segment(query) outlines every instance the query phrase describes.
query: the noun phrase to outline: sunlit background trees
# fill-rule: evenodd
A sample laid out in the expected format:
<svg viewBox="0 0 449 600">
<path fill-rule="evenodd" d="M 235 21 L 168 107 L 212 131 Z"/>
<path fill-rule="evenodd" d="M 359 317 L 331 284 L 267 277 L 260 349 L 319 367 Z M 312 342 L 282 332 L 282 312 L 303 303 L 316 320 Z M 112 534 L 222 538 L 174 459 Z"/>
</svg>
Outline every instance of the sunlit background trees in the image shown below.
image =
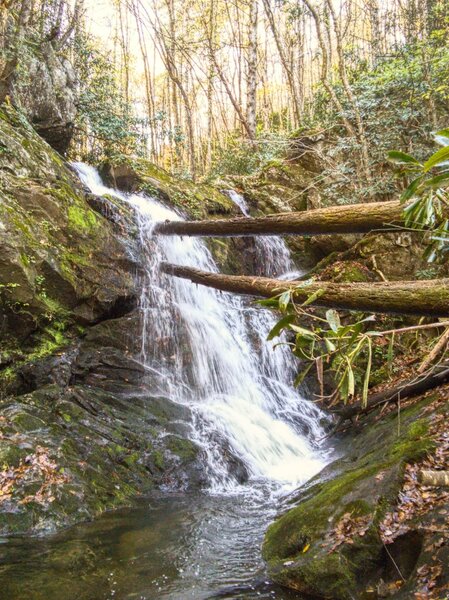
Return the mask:
<svg viewBox="0 0 449 600">
<path fill-rule="evenodd" d="M 186 177 L 214 176 L 222 172 L 247 173 L 265 161 L 274 159 L 291 139 L 303 135 L 328 142 L 326 157 L 330 169 L 338 161 L 341 177 L 354 177 L 363 182 L 365 196 L 376 194 L 386 150 L 416 143 L 425 153 L 431 131 L 448 122 L 449 100 L 448 4 L 443 0 L 111 0 L 103 3 L 60 0 L 3 0 L 0 26 L 7 33 L 2 38 L 2 95 L 6 94 L 10 78 L 26 78 L 27 57 L 46 43 L 68 56 L 75 68 L 79 87 L 78 113 L 72 154 L 92 160 L 127 153 L 139 154 Z"/>
</svg>

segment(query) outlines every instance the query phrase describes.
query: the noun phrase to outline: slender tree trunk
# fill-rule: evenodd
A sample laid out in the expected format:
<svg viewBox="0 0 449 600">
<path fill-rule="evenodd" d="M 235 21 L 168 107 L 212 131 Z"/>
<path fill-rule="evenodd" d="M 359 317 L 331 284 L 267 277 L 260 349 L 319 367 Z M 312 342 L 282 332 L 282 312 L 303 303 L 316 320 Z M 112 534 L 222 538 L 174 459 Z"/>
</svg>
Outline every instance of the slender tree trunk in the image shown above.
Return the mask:
<svg viewBox="0 0 449 600">
<path fill-rule="evenodd" d="M 127 8 L 125 4 L 123 9 L 122 2 L 118 2 L 119 12 L 120 38 L 121 53 L 122 55 L 122 82 L 126 104 L 129 105 L 129 86 L 130 78 L 129 59 L 128 28 L 127 23 L 124 22 L 127 16 Z M 122 14 L 124 10 L 126 14 Z"/>
<path fill-rule="evenodd" d="M 382 52 L 382 39 L 380 26 L 379 11 L 379 7 L 378 0 L 368 0 L 367 5 L 367 9 L 369 12 L 369 17 L 371 41 L 371 50 L 372 64 L 376 66 L 380 56 Z"/>
<path fill-rule="evenodd" d="M 206 142 L 207 146 L 206 159 L 206 167 L 210 168 L 212 163 L 213 125 L 214 121 L 213 120 L 213 81 L 215 74 L 214 66 L 209 53 L 208 54 L 208 59 L 209 63 L 208 67 L 207 86 L 207 138 Z M 209 0 L 209 21 L 207 35 L 210 44 L 214 44 L 215 36 L 215 0 Z"/>
<path fill-rule="evenodd" d="M 433 128 L 438 130 L 438 117 L 434 94 L 435 94 L 433 82 L 432 83 L 431 62 L 428 55 L 429 51 L 428 41 L 429 39 L 429 29 L 428 31 L 429 18 L 427 1 L 425 1 L 420 3 L 420 11 L 422 18 L 422 39 L 424 43 L 421 45 L 422 65 L 424 79 L 427 84 L 429 92 L 428 93 L 428 101 L 429 111 Z"/>
<path fill-rule="evenodd" d="M 255 140 L 256 136 L 257 93 L 257 63 L 258 41 L 257 31 L 258 25 L 258 0 L 249 0 L 248 44 L 247 71 L 247 89 L 246 118 L 249 130 L 249 136 L 251 140 Z"/>
<path fill-rule="evenodd" d="M 315 7 L 310 0 L 302 0 L 305 5 L 311 14 L 314 22 L 319 45 L 322 55 L 321 82 L 328 93 L 334 106 L 341 116 L 344 125 L 349 135 L 355 138 L 357 137 L 356 132 L 351 122 L 347 118 L 343 107 L 331 84 L 329 82 L 329 67 L 330 69 L 329 53 L 322 27 L 320 17 Z"/>
<path fill-rule="evenodd" d="M 275 21 L 272 9 L 271 10 L 270 0 L 263 0 L 265 11 L 276 45 L 283 69 L 284 69 L 291 95 L 293 107 L 293 111 L 296 123 L 299 124 L 301 119 L 300 112 L 300 100 L 298 95 L 293 73 L 290 65 L 282 42 Z"/>
<path fill-rule="evenodd" d="M 225 76 L 221 67 L 218 62 L 213 45 L 210 42 L 209 47 L 210 57 L 216 70 L 217 74 L 223 85 L 240 122 L 245 130 L 246 133 L 249 139 L 251 139 L 252 131 L 248 122 L 245 116 L 241 106 L 234 95 L 230 85 Z"/>
<path fill-rule="evenodd" d="M 170 80 L 172 93 L 177 90 L 180 94 L 184 105 L 188 139 L 188 150 L 190 174 L 195 181 L 196 174 L 195 137 L 194 132 L 193 113 L 190 99 L 184 83 L 179 72 L 178 66 L 175 61 L 175 53 L 176 41 L 173 37 L 175 34 L 174 11 L 173 0 L 166 0 L 166 5 L 168 9 L 170 28 L 169 26 L 170 35 L 169 40 L 165 35 L 156 11 L 156 17 L 158 24 L 157 28 L 153 22 L 153 27 L 157 39 L 159 43 L 160 54 L 166 68 Z M 172 95 L 174 114 L 178 128 L 180 118 L 177 100 L 177 94 Z"/>
<path fill-rule="evenodd" d="M 338 59 L 339 71 L 345 93 L 354 113 L 357 130 L 357 137 L 359 141 L 361 149 L 362 164 L 365 176 L 368 182 L 372 180 L 369 164 L 369 154 L 368 143 L 360 111 L 355 97 L 348 79 L 342 42 L 342 37 L 336 13 L 333 5 L 332 0 L 327 0 L 327 2 L 332 20 L 336 42 Z"/>
<path fill-rule="evenodd" d="M 155 115 L 154 94 L 154 90 L 148 58 L 148 54 L 143 31 L 141 17 L 139 9 L 140 5 L 138 0 L 134 0 L 134 12 L 137 32 L 144 70 L 145 84 L 145 90 L 147 110 L 151 149 L 150 155 L 157 163 L 158 157 L 156 142 L 154 117 Z"/>
</svg>

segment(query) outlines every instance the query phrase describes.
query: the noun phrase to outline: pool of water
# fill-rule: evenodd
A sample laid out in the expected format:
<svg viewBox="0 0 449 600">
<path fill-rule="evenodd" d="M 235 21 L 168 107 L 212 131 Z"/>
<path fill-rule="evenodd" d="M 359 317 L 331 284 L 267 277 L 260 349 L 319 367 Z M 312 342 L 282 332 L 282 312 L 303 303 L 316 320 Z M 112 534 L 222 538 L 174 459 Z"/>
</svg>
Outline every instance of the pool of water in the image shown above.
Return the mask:
<svg viewBox="0 0 449 600">
<path fill-rule="evenodd" d="M 200 494 L 163 496 L 153 499 L 142 500 L 132 508 L 106 513 L 94 521 L 78 525 L 52 536 L 43 537 L 11 538 L 0 540 L 0 599 L 5 600 L 142 600 L 268 599 L 287 600 L 301 596 L 270 584 L 262 562 L 260 549 L 265 529 L 275 514 L 269 490 L 259 489 L 258 495 L 242 493 L 230 496 Z"/>
</svg>

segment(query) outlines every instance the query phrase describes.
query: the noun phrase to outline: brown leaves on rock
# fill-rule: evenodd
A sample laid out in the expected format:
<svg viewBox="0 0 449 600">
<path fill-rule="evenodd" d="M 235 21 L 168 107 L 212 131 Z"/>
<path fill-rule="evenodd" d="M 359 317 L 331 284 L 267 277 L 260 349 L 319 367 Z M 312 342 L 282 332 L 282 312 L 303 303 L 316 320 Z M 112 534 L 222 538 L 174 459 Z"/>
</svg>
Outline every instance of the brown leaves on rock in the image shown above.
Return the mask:
<svg viewBox="0 0 449 600">
<path fill-rule="evenodd" d="M 394 510 L 386 514 L 379 526 L 382 541 L 387 547 L 399 537 L 411 529 L 421 531 L 425 536 L 426 542 L 423 551 L 429 554 L 428 564 L 421 565 L 416 571 L 416 587 L 417 591 L 414 595 L 415 600 L 428 600 L 441 597 L 436 590 L 437 580 L 442 571 L 442 566 L 437 554 L 440 548 L 449 544 L 449 490 L 444 487 L 424 486 L 419 481 L 419 472 L 423 469 L 437 471 L 448 470 L 449 464 L 449 431 L 447 431 L 447 411 L 433 414 L 430 433 L 436 445 L 435 451 L 419 463 L 406 465 L 403 485 L 398 497 L 398 501 Z M 446 526 L 442 525 L 429 515 L 442 516 Z M 425 411 L 430 412 L 431 404 Z"/>
<path fill-rule="evenodd" d="M 432 591 L 436 586 L 436 581 L 442 571 L 442 567 L 440 563 L 429 565 L 426 564 L 417 569 L 417 573 L 418 577 L 417 581 L 419 590 L 414 595 L 415 600 L 430 600 Z"/>
<path fill-rule="evenodd" d="M 438 487 L 425 486 L 420 484 L 418 474 L 422 469 L 437 470 L 447 470 L 449 466 L 449 433 L 446 429 L 446 414 L 439 414 L 434 416 L 430 432 L 436 445 L 435 452 L 419 463 L 406 465 L 403 487 L 399 493 L 398 502 L 394 510 L 386 515 L 380 526 L 381 537 L 385 544 L 392 543 L 396 537 L 409 530 L 408 522 L 420 516 L 441 505 L 441 511 L 448 511 L 445 507 L 449 502 L 449 490 Z"/>
<path fill-rule="evenodd" d="M 51 503 L 55 500 L 53 487 L 66 482 L 70 479 L 48 455 L 48 449 L 41 446 L 37 446 L 34 453 L 29 455 L 15 467 L 4 468 L 0 473 L 0 504 L 12 499 L 17 488 L 29 484 L 35 484 L 39 485 L 37 491 L 20 499 L 19 504 L 25 504 L 31 502 L 37 502 L 41 504 Z"/>
<path fill-rule="evenodd" d="M 326 537 L 326 543 L 322 546 L 327 546 L 329 553 L 334 551 L 343 544 L 353 544 L 356 537 L 363 537 L 366 533 L 371 524 L 371 519 L 370 515 L 358 516 L 353 516 L 354 512 L 346 512 L 341 518 L 334 529 Z"/>
</svg>

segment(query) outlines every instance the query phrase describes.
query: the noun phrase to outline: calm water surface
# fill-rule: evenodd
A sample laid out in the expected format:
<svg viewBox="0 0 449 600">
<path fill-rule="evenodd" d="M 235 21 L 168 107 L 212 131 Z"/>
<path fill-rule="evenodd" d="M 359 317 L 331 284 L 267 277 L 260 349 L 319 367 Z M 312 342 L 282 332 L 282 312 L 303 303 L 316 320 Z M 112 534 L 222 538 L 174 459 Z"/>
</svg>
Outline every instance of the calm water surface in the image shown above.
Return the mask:
<svg viewBox="0 0 449 600">
<path fill-rule="evenodd" d="M 268 599 L 289 600 L 300 596 L 269 584 L 260 555 L 260 548 L 265 528 L 275 515 L 270 498 L 267 505 L 263 499 L 264 491 L 259 489 L 260 497 L 250 497 L 243 493 L 235 496 L 179 495 L 140 501 L 136 507 L 107 513 L 93 522 L 79 525 L 50 537 L 40 538 L 11 538 L 0 542 L 0 599 L 5 600 L 201 600 L 217 598 L 230 599 Z"/>
</svg>

